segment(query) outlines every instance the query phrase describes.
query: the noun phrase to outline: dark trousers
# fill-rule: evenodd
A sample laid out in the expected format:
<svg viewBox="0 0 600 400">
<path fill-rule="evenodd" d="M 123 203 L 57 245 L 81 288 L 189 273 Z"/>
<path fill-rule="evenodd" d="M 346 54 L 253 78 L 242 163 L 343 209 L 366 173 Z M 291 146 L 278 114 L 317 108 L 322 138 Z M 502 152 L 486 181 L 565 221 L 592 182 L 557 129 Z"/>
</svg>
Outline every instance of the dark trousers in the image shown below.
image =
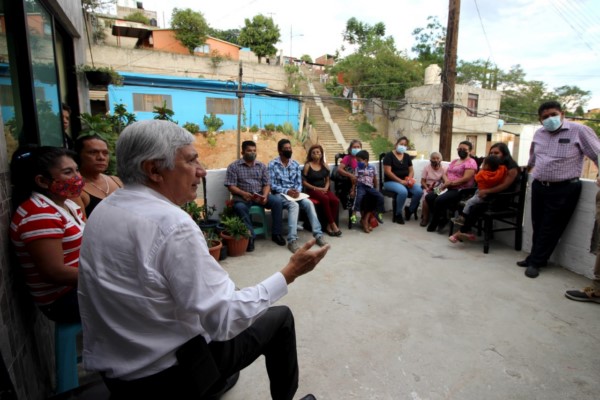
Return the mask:
<svg viewBox="0 0 600 400">
<path fill-rule="evenodd" d="M 527 258 L 528 264 L 538 267 L 545 266 L 570 220 L 575 209 L 580 195 L 582 186 L 580 181 L 568 183 L 561 185 L 545 186 L 535 179 L 532 184 L 532 196 L 531 211 L 533 231 L 531 253 Z"/>
<path fill-rule="evenodd" d="M 384 213 L 384 198 L 382 194 L 376 189 L 372 187 L 361 184 L 357 184 L 356 189 L 356 194 L 354 202 L 354 211 L 361 211 L 362 204 L 363 200 L 366 196 L 371 197 L 376 202 L 375 211 L 379 213 Z"/>
<path fill-rule="evenodd" d="M 249 211 L 251 206 L 255 205 L 266 208 L 271 209 L 272 227 L 272 235 L 280 235 L 282 231 L 282 212 L 283 208 L 280 196 L 271 194 L 268 194 L 267 202 L 264 206 L 255 202 L 235 201 L 234 206 L 234 210 L 240 217 L 251 232 L 253 239 L 255 236 L 252 221 Z"/>
<path fill-rule="evenodd" d="M 200 397 L 191 392 L 179 365 L 170 368 L 154 375 L 130 381 L 106 378 L 104 380 L 112 395 L 111 400 L 130 399 L 189 399 L 200 400 L 219 390 L 227 378 L 251 364 L 261 355 L 265 356 L 266 367 L 270 382 L 271 397 L 275 400 L 291 400 L 298 387 L 298 369 L 294 320 L 291 310 L 285 306 L 276 306 L 270 308 L 250 327 L 232 339 L 224 342 L 212 342 L 208 344 L 208 349 L 218 369 L 220 376 L 204 396 Z"/>
<path fill-rule="evenodd" d="M 458 189 L 448 189 L 445 193 L 438 195 L 432 192 L 426 195 L 425 200 L 428 204 L 431 216 L 428 229 L 435 230 L 443 221 L 447 219 L 448 214 L 448 210 L 455 208 L 462 197 Z"/>
<path fill-rule="evenodd" d="M 56 300 L 52 303 L 48 305 L 39 306 L 40 311 L 50 320 L 61 323 L 73 323 L 81 321 L 78 302 L 77 288 L 74 288 Z"/>
</svg>

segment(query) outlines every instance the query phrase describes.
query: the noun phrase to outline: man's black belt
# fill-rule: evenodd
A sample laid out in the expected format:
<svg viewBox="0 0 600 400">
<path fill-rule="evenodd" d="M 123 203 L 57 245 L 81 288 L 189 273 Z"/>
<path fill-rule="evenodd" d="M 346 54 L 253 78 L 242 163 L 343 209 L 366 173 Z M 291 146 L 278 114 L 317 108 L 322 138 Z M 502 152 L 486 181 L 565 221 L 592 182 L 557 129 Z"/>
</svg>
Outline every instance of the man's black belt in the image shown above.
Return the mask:
<svg viewBox="0 0 600 400">
<path fill-rule="evenodd" d="M 571 183 L 575 183 L 579 181 L 579 178 L 574 178 L 566 180 L 551 182 L 552 181 L 547 181 L 535 180 L 538 182 L 542 185 L 545 186 L 561 186 L 566 185 Z"/>
</svg>

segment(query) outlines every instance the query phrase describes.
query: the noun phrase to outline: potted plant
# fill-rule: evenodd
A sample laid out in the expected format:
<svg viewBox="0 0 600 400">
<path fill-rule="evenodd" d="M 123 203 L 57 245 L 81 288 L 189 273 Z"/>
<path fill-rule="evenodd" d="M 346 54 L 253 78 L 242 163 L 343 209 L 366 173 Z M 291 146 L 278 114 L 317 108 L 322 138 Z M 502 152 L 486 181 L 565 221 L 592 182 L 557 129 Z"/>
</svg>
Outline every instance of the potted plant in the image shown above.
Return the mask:
<svg viewBox="0 0 600 400">
<path fill-rule="evenodd" d="M 124 78 L 119 74 L 113 68 L 109 67 L 97 67 L 94 65 L 80 65 L 77 69 L 78 72 L 84 73 L 89 83 L 95 85 L 102 86 L 106 86 L 110 84 L 119 86 L 123 84 Z"/>
<path fill-rule="evenodd" d="M 220 234 L 228 249 L 228 256 L 239 256 L 245 254 L 249 240 L 250 232 L 240 217 L 236 216 L 222 218 L 222 223 L 224 227 L 224 231 Z"/>
<path fill-rule="evenodd" d="M 206 240 L 209 252 L 217 262 L 220 260 L 221 250 L 223 246 L 219 236 L 215 232 L 213 229 L 203 232 Z"/>
</svg>

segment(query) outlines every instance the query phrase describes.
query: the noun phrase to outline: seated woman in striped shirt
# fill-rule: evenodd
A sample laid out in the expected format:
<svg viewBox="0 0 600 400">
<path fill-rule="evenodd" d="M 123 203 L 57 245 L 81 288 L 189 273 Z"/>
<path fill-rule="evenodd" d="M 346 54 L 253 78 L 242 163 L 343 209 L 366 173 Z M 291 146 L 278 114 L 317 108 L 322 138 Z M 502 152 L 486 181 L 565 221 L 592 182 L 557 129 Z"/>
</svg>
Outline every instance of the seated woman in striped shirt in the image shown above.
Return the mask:
<svg viewBox="0 0 600 400">
<path fill-rule="evenodd" d="M 71 200 L 79 197 L 84 184 L 74 160 L 74 153 L 68 149 L 49 147 L 29 147 L 17 150 L 13 156 L 11 166 L 14 204 L 20 204 L 13 216 L 10 227 L 10 237 L 21 265 L 24 269 L 26 281 L 35 303 L 49 319 L 59 322 L 75 322 L 80 320 L 77 298 L 77 290 L 79 255 L 84 225 L 83 214 L 78 205 Z"/>
</svg>

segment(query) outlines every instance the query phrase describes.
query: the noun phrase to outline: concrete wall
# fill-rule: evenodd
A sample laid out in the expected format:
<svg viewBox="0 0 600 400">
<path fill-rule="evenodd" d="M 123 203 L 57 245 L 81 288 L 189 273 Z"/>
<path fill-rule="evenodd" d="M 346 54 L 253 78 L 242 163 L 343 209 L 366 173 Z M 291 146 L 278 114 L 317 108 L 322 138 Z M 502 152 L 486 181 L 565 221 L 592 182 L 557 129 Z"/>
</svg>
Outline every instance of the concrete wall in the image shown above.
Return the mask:
<svg viewBox="0 0 600 400">
<path fill-rule="evenodd" d="M 123 71 L 202 78 L 218 80 L 231 80 L 237 82 L 239 73 L 239 62 L 235 61 L 225 60 L 217 68 L 213 66 L 210 58 L 194 56 L 183 54 L 176 54 L 145 49 L 131 49 L 108 46 L 92 46 L 92 52 L 94 61 L 97 66 L 110 66 L 117 70 Z M 279 66 L 264 64 L 258 64 L 255 57 L 249 57 L 255 59 L 254 63 L 249 62 L 242 65 L 243 71 L 242 81 L 248 83 L 263 83 L 268 85 L 269 89 L 280 91 L 284 90 L 287 82 L 283 66 Z M 87 60 L 91 59 L 87 48 Z"/>
</svg>

